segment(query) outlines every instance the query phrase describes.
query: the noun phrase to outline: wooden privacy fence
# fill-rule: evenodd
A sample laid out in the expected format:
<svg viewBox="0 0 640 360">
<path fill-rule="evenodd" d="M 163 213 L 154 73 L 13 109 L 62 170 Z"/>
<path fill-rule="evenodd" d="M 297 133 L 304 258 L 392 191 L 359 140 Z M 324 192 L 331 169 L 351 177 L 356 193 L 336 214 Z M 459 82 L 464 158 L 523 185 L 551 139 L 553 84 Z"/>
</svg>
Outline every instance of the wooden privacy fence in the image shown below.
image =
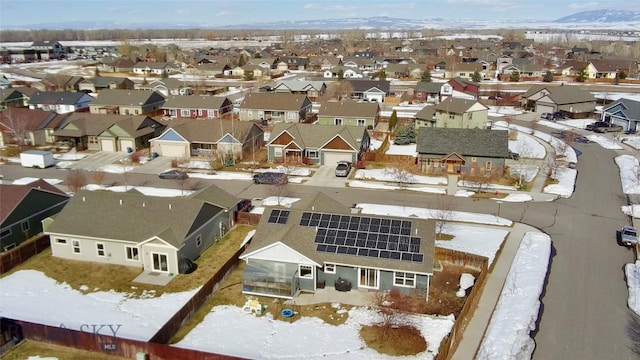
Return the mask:
<svg viewBox="0 0 640 360">
<path fill-rule="evenodd" d="M 59 345 L 73 348 L 119 356 L 131 359 L 160 360 L 213 360 L 242 359 L 236 357 L 176 347 L 169 345 L 115 337 L 110 335 L 97 334 L 89 327 L 87 331 L 81 331 L 60 327 L 6 319 L 2 319 L 3 322 L 11 321 L 10 330 L 20 334 L 25 339 Z"/>
<path fill-rule="evenodd" d="M 36 238 L 25 242 L 15 248 L 2 253 L 0 256 L 0 275 L 19 265 L 31 257 L 50 247 L 49 235 L 42 235 Z"/>
<path fill-rule="evenodd" d="M 489 268 L 488 263 L 488 258 L 482 256 L 446 249 L 436 247 L 434 250 L 434 260 L 461 266 L 467 266 L 479 270 L 480 273 L 474 284 L 460 313 L 448 337 L 440 345 L 438 353 L 437 360 L 441 360 L 450 359 L 453 355 L 462 338 L 464 331 L 468 325 L 476 309 L 486 283 L 486 277 L 492 271 L 494 263 Z M 504 240 L 496 255 L 496 259 L 502 249 Z"/>
</svg>

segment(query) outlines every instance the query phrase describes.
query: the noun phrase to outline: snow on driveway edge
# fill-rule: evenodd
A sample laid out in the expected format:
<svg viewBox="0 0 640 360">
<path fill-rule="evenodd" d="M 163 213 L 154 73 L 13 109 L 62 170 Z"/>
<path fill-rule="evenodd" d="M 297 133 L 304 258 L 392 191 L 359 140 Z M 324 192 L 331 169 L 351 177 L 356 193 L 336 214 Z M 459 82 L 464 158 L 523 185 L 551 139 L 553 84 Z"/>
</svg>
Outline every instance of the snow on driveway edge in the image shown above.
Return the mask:
<svg viewBox="0 0 640 360">
<path fill-rule="evenodd" d="M 537 232 L 527 232 L 523 238 L 505 282 L 499 299 L 486 332 L 477 357 L 478 360 L 501 359 L 530 359 L 536 344 L 529 335 L 531 331 L 535 330 L 540 306 L 540 297 L 544 287 L 551 251 L 551 240 L 548 235 Z"/>
</svg>

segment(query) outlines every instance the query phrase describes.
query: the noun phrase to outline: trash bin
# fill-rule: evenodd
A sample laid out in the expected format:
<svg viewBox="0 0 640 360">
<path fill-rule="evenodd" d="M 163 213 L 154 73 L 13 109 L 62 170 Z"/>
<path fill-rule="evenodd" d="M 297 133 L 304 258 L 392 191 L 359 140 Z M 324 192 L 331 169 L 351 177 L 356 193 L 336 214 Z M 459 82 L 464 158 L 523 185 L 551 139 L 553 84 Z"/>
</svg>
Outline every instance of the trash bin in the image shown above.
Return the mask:
<svg viewBox="0 0 640 360">
<path fill-rule="evenodd" d="M 127 149 L 127 153 L 132 153 L 133 151 L 134 150 L 130 147 L 125 148 Z"/>
<path fill-rule="evenodd" d="M 158 153 L 156 152 L 152 152 L 151 156 L 153 160 L 154 159 L 158 157 Z"/>
</svg>

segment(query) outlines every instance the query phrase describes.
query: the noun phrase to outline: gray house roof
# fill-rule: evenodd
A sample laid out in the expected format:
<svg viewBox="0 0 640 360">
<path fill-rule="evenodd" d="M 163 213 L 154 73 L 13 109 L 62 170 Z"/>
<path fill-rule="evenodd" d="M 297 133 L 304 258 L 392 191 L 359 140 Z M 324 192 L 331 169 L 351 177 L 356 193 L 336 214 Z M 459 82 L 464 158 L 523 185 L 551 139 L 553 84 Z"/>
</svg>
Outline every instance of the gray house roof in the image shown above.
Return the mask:
<svg viewBox="0 0 640 360">
<path fill-rule="evenodd" d="M 160 94 L 154 91 L 118 89 L 103 89 L 92 102 L 91 105 L 112 106 L 141 106 L 164 101 L 164 97 Z"/>
<path fill-rule="evenodd" d="M 421 91 L 432 94 L 436 94 L 440 93 L 441 89 L 441 88 L 444 83 L 432 82 L 418 82 L 415 87 L 415 91 Z"/>
<path fill-rule="evenodd" d="M 221 109 L 224 105 L 226 99 L 228 98 L 221 96 L 195 95 L 172 95 L 167 97 L 162 107 L 162 108 L 169 109 L 173 108 L 178 109 Z M 230 101 L 228 105 L 231 105 Z"/>
<path fill-rule="evenodd" d="M 94 114 L 83 112 L 81 113 L 77 112 L 69 115 L 65 120 L 64 125 L 53 133 L 54 136 L 66 136 L 70 137 L 93 136 L 97 136 L 115 124 L 121 122 L 124 124 L 130 123 L 130 126 L 126 125 L 125 129 L 130 127 L 133 128 L 135 124 L 140 124 L 148 117 L 144 115 L 136 115 L 126 116 L 114 114 Z M 134 134 L 136 130 L 131 129 Z"/>
<path fill-rule="evenodd" d="M 617 101 L 603 109 L 603 112 L 614 114 L 621 117 L 631 120 L 640 120 L 640 101 L 633 100 L 624 98 L 622 98 Z"/>
<path fill-rule="evenodd" d="M 431 220 L 360 214 L 351 214 L 350 209 L 323 193 L 316 193 L 286 209 L 282 209 L 290 212 L 286 224 L 273 224 L 268 221 L 271 212 L 279 208 L 266 208 L 251 243 L 243 256 L 249 255 L 277 242 L 281 242 L 291 248 L 319 264 L 326 262 L 345 264 L 355 266 L 362 266 L 427 274 L 433 274 L 433 255 L 435 239 L 435 222 Z M 420 237 L 419 253 L 424 255 L 422 261 L 408 261 L 376 257 L 319 251 L 315 242 L 317 227 L 301 225 L 302 216 L 304 212 L 309 212 L 345 216 L 349 219 L 356 218 L 369 218 L 405 221 L 411 225 L 411 236 Z"/>
<path fill-rule="evenodd" d="M 308 81 L 288 80 L 284 80 L 277 83 L 273 89 L 286 88 L 293 92 L 297 92 L 313 90 L 320 91 L 325 87 L 325 81 Z"/>
<path fill-rule="evenodd" d="M 173 246 L 179 248 L 187 236 L 193 231 L 192 227 L 199 215 L 214 216 L 224 209 L 199 199 L 157 197 L 141 195 L 135 192 L 121 193 L 116 193 L 108 191 L 79 191 L 56 217 L 54 222 L 48 227 L 47 232 L 58 234 L 72 234 L 78 236 L 128 241 L 138 243 L 145 241 L 158 236 Z"/>
<path fill-rule="evenodd" d="M 40 91 L 35 93 L 31 96 L 29 100 L 29 104 L 36 104 L 59 105 L 74 105 L 82 101 L 92 100 L 90 96 L 83 92 L 68 92 Z"/>
<path fill-rule="evenodd" d="M 95 87 L 100 88 L 108 87 L 111 84 L 117 84 L 119 85 L 123 83 L 129 79 L 125 77 L 93 77 L 91 78 L 86 78 L 81 82 L 88 82 L 94 84 Z"/>
<path fill-rule="evenodd" d="M 549 93 L 549 98 L 557 105 L 577 103 L 587 102 L 591 102 L 596 100 L 592 94 L 576 86 L 565 85 L 567 86 L 532 85 L 523 95 L 523 98 L 528 98 L 543 90 L 547 90 Z"/>
<path fill-rule="evenodd" d="M 502 130 L 450 128 L 424 127 L 419 129 L 417 138 L 416 151 L 420 154 L 425 154 L 446 155 L 455 152 L 463 156 L 487 157 L 496 158 L 509 158 L 508 143 L 508 131 Z"/>
<path fill-rule="evenodd" d="M 362 103 L 348 99 L 338 101 L 327 101 L 322 103 L 318 111 L 318 116 L 339 116 L 348 117 L 371 118 L 375 117 L 378 113 L 379 109 L 379 105 L 376 103 Z"/>
<path fill-rule="evenodd" d="M 378 89 L 386 94 L 389 94 L 390 88 L 390 81 L 384 80 L 357 80 L 347 79 L 351 83 L 353 88 L 353 92 L 365 92 L 370 90 L 374 88 Z"/>
<path fill-rule="evenodd" d="M 475 100 L 470 100 L 452 97 L 448 97 L 448 98 L 433 107 L 438 111 L 443 111 L 447 113 L 463 114 L 469 110 L 473 106 L 478 102 Z"/>
<path fill-rule="evenodd" d="M 249 109 L 262 110 L 266 109 L 280 111 L 298 111 L 311 104 L 310 100 L 303 94 L 277 93 L 251 93 L 246 95 L 239 108 L 244 109 Z"/>
<path fill-rule="evenodd" d="M 324 125 L 297 123 L 276 123 L 271 133 L 271 141 L 275 140 L 280 135 L 286 131 L 294 138 L 296 143 L 303 148 L 316 149 L 320 148 L 338 134 L 358 152 L 361 147 L 362 138 L 366 130 L 364 127 L 352 126 L 344 126 Z"/>
<path fill-rule="evenodd" d="M 191 143 L 208 143 L 212 144 L 216 143 L 223 138 L 226 134 L 230 134 L 235 137 L 238 141 L 243 142 L 252 128 L 258 126 L 252 122 L 232 121 L 217 119 L 201 120 L 187 121 L 170 126 L 177 133 Z"/>
<path fill-rule="evenodd" d="M 416 119 L 428 120 L 431 121 L 434 119 L 435 113 L 435 108 L 432 106 L 426 106 L 418 112 L 416 114 Z"/>
</svg>

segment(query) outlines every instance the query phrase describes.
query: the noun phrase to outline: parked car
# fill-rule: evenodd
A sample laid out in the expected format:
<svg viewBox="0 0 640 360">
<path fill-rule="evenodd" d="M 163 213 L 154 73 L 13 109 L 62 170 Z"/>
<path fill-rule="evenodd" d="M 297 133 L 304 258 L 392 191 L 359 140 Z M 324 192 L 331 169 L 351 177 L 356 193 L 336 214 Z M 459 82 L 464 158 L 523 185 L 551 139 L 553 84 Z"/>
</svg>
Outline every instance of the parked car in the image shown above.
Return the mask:
<svg viewBox="0 0 640 360">
<path fill-rule="evenodd" d="M 622 244 L 626 246 L 635 246 L 638 242 L 637 230 L 634 227 L 630 226 L 624 226 L 620 231 L 620 239 Z"/>
<path fill-rule="evenodd" d="M 579 135 L 574 138 L 575 143 L 576 142 L 581 143 L 592 143 L 593 141 L 584 136 Z"/>
<path fill-rule="evenodd" d="M 516 160 L 516 161 L 520 159 L 520 154 L 515 152 L 509 151 L 509 155 L 511 159 Z"/>
<path fill-rule="evenodd" d="M 607 127 L 608 125 L 608 123 L 603 121 L 596 121 L 594 122 L 586 125 L 585 129 L 589 131 L 595 131 L 596 128 L 603 127 Z"/>
<path fill-rule="evenodd" d="M 161 173 L 159 174 L 159 178 L 162 179 L 169 179 L 184 180 L 188 178 L 188 174 L 185 172 L 181 170 L 172 169 Z"/>
<path fill-rule="evenodd" d="M 608 124 L 608 126 L 597 127 L 592 131 L 600 133 L 615 132 L 619 132 L 623 131 L 623 127 L 619 125 L 613 124 Z"/>
<path fill-rule="evenodd" d="M 552 120 L 566 119 L 566 115 L 562 112 L 554 112 L 552 115 Z"/>
<path fill-rule="evenodd" d="M 343 161 L 339 161 L 337 166 L 335 170 L 335 176 L 340 177 L 346 177 L 348 176 L 350 172 L 352 167 L 352 163 L 351 162 Z"/>
<path fill-rule="evenodd" d="M 288 184 L 288 178 L 287 174 L 283 173 L 275 172 L 262 172 L 253 175 L 253 180 L 255 184 Z"/>
<path fill-rule="evenodd" d="M 540 118 L 548 120 L 552 120 L 553 116 L 553 114 L 552 113 L 544 112 L 540 115 Z"/>
</svg>

